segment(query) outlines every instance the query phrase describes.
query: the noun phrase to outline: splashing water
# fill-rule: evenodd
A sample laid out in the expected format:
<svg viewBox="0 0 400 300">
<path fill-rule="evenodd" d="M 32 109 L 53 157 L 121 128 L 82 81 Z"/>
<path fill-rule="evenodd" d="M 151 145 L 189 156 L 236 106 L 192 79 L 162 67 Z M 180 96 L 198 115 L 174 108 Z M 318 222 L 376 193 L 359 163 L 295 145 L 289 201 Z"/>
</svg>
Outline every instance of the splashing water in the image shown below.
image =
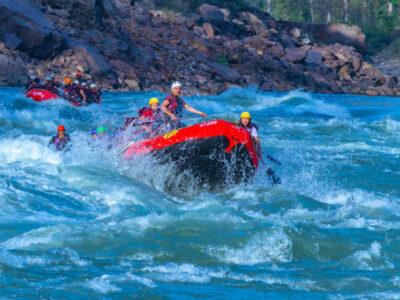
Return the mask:
<svg viewBox="0 0 400 300">
<path fill-rule="evenodd" d="M 208 113 L 211 119 L 236 120 L 241 111 L 248 110 L 259 127 L 263 151 L 282 161 L 282 166 L 271 164 L 283 180 L 281 186 L 271 186 L 260 173 L 251 183 L 233 187 L 219 193 L 199 191 L 195 182 L 188 182 L 184 175 L 173 177 L 168 165 L 161 167 L 148 160 L 127 164 L 112 152 L 100 147 L 93 151 L 87 143 L 92 129 L 104 124 L 109 130 L 122 124 L 124 117 L 131 116 L 153 96 L 163 97 L 156 93 L 106 93 L 103 105 L 80 108 L 73 107 L 61 100 L 35 103 L 21 95 L 18 89 L 0 88 L 0 280 L 1 296 L 29 298 L 39 295 L 45 298 L 98 297 L 124 298 L 136 296 L 146 298 L 168 297 L 253 298 L 302 296 L 324 298 L 399 298 L 400 278 L 398 274 L 400 257 L 400 100 L 396 98 L 363 97 L 336 95 L 315 95 L 299 91 L 287 93 L 264 93 L 249 89 L 233 89 L 219 96 L 197 96 L 184 98 L 193 106 Z M 46 146 L 59 124 L 65 125 L 72 138 L 71 152 L 55 153 Z M 183 188 L 185 195 L 170 193 L 171 186 Z M 188 126 L 202 120 L 195 118 L 187 120 Z"/>
</svg>

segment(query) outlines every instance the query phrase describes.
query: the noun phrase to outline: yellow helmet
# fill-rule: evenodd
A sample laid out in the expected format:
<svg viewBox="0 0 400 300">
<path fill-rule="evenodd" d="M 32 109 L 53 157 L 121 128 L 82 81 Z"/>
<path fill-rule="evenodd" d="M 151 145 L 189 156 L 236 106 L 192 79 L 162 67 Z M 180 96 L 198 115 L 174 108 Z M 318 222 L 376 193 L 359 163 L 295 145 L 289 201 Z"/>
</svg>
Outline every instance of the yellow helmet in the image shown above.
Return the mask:
<svg viewBox="0 0 400 300">
<path fill-rule="evenodd" d="M 151 98 L 149 102 L 149 106 L 150 106 L 154 103 L 159 103 L 159 102 L 158 98 Z"/>
<path fill-rule="evenodd" d="M 250 113 L 246 112 L 243 112 L 240 117 L 241 118 L 247 118 L 251 119 L 251 117 Z"/>
</svg>

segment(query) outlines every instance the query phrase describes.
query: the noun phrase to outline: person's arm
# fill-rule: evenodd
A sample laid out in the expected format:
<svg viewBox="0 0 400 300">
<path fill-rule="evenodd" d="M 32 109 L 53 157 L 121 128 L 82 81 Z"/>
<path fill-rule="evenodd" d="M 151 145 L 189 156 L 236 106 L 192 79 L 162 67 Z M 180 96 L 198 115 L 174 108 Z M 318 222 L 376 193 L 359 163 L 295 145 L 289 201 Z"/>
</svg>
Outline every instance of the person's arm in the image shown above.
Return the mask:
<svg viewBox="0 0 400 300">
<path fill-rule="evenodd" d="M 150 132 L 152 131 L 151 128 L 147 127 L 149 126 L 143 125 L 142 126 L 142 127 L 145 131 Z"/>
<path fill-rule="evenodd" d="M 169 106 L 169 102 L 168 100 L 164 100 L 162 105 L 161 108 L 163 112 L 169 116 L 172 120 L 176 122 L 177 120 L 178 122 L 178 118 L 171 112 L 167 109 L 168 104 Z"/>
<path fill-rule="evenodd" d="M 203 118 L 207 117 L 207 114 L 195 109 L 192 107 L 186 104 L 183 107 L 189 111 L 195 114 L 201 115 Z"/>
<path fill-rule="evenodd" d="M 80 95 L 82 96 L 84 102 L 86 103 L 87 101 L 85 92 L 81 89 L 80 91 Z"/>
</svg>

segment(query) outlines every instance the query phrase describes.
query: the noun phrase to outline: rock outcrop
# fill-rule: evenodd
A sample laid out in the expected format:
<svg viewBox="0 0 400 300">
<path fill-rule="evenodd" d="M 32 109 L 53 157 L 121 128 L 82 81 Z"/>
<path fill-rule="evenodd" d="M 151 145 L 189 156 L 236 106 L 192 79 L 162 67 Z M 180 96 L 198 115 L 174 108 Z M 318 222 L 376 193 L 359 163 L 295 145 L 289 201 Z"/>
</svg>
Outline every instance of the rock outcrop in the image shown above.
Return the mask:
<svg viewBox="0 0 400 300">
<path fill-rule="evenodd" d="M 204 3 L 188 15 L 170 16 L 161 11 L 152 10 L 140 1 L 115 0 L 0 0 L 0 50 L 2 65 L 14 62 L 15 78 L 9 80 L 0 74 L 0 85 L 21 85 L 26 79 L 26 73 L 43 75 L 53 73 L 67 76 L 78 71 L 84 72 L 107 90 L 152 90 L 167 91 L 172 80 L 181 80 L 186 86 L 185 91 L 192 93 L 219 93 L 233 86 L 257 86 L 261 89 L 282 91 L 301 88 L 320 93 L 343 93 L 389 95 L 400 95 L 397 79 L 378 71 L 371 63 L 365 61 L 365 37 L 357 27 L 351 27 L 341 24 L 307 24 L 277 21 L 269 14 L 253 8 L 237 7 L 231 10 Z"/>
</svg>

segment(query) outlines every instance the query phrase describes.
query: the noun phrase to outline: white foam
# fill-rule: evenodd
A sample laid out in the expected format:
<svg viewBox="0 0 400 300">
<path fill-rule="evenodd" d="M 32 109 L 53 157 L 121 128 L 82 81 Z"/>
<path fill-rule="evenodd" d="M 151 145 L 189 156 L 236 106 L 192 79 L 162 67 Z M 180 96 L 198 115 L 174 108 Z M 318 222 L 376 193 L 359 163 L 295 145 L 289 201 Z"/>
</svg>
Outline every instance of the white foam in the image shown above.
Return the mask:
<svg viewBox="0 0 400 300">
<path fill-rule="evenodd" d="M 5 264 L 13 267 L 20 268 L 24 268 L 28 266 L 39 265 L 48 265 L 52 263 L 53 262 L 50 258 L 46 257 L 39 256 L 15 255 L 11 253 L 5 249 L 0 249 L 0 261 Z"/>
<path fill-rule="evenodd" d="M 0 162 L 7 163 L 11 163 L 23 161 L 26 162 L 37 161 L 41 161 L 56 165 L 60 165 L 62 161 L 58 153 L 56 153 L 46 146 L 48 142 L 44 141 L 40 143 L 33 141 L 31 136 L 22 135 L 17 139 L 4 139 L 0 141 Z"/>
<path fill-rule="evenodd" d="M 210 255 L 217 257 L 221 262 L 230 263 L 241 265 L 253 265 L 271 262 L 287 262 L 292 260 L 292 243 L 289 237 L 280 229 L 274 229 L 269 232 L 265 232 L 257 234 L 254 236 L 239 248 L 235 248 L 226 246 L 208 246 L 206 252 Z"/>
<path fill-rule="evenodd" d="M 107 293 L 118 292 L 122 289 L 116 286 L 115 286 L 110 283 L 109 275 L 105 274 L 100 277 L 97 277 L 86 282 L 86 286 L 94 290 L 103 294 L 109 294 Z"/>
<path fill-rule="evenodd" d="M 170 282 L 170 281 L 185 282 L 205 283 L 209 282 L 213 278 L 221 278 L 225 277 L 227 271 L 223 269 L 213 270 L 208 268 L 200 267 L 196 266 L 192 264 L 183 264 L 170 263 L 160 266 L 147 266 L 142 269 L 143 271 L 151 273 L 151 275 L 158 280 Z"/>
<path fill-rule="evenodd" d="M 366 250 L 361 250 L 356 252 L 349 257 L 344 259 L 345 264 L 349 264 L 354 268 L 360 270 L 369 270 L 367 271 L 378 270 L 393 269 L 396 267 L 391 260 L 382 253 L 382 247 L 378 242 L 374 241 L 370 246 L 370 248 Z"/>
<path fill-rule="evenodd" d="M 14 237 L 3 242 L 1 245 L 7 249 L 29 249 L 33 247 L 41 247 L 45 245 L 47 248 L 50 245 L 54 246 L 60 242 L 55 239 L 60 233 L 65 235 L 66 231 L 66 227 L 62 225 L 57 225 L 59 226 L 44 227 L 27 232 L 19 236 Z"/>
<path fill-rule="evenodd" d="M 311 280 L 293 280 L 282 278 L 275 277 L 269 274 L 262 274 L 258 275 L 250 276 L 246 274 L 233 273 L 229 273 L 227 277 L 237 281 L 252 282 L 261 282 L 265 284 L 274 286 L 279 285 L 284 285 L 290 288 L 290 289 L 308 291 L 312 289 L 318 289 L 318 282 Z"/>
</svg>

